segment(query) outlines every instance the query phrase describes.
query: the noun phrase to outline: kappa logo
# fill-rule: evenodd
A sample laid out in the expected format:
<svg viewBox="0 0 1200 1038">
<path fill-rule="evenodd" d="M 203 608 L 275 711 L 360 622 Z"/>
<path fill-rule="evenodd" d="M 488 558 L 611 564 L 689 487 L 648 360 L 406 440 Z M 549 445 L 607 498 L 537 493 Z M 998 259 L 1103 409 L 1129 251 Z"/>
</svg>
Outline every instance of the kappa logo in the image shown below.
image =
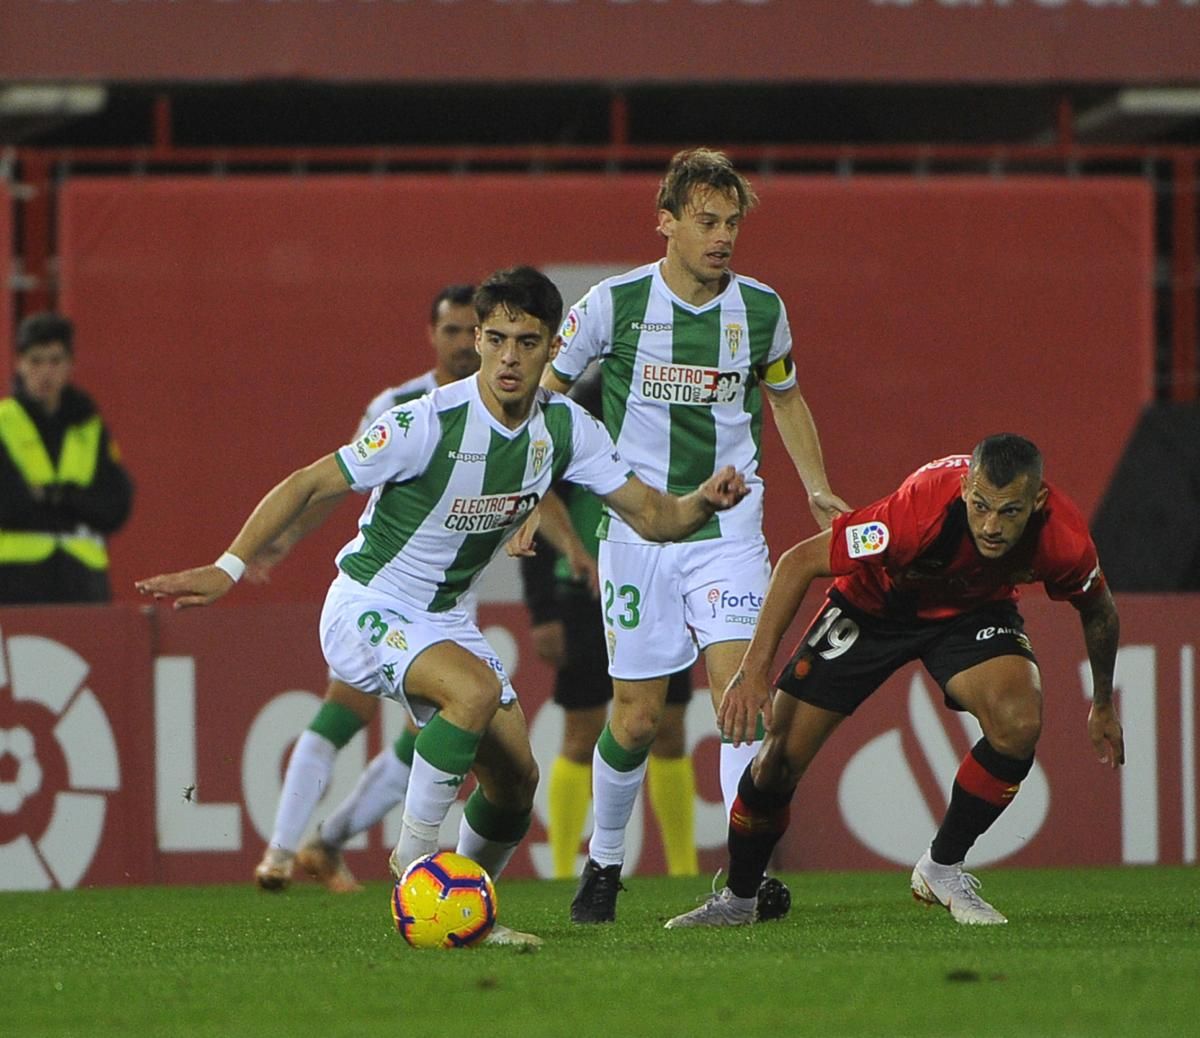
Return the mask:
<svg viewBox="0 0 1200 1038">
<path fill-rule="evenodd" d="M 74 888 L 88 871 L 103 836 L 108 796 L 120 789 L 120 762 L 112 729 L 100 700 L 86 684 L 91 666 L 68 646 L 40 636 L 14 636 L 6 640 L 0 637 L 0 819 L 12 838 L 0 845 L 0 889 Z"/>
<path fill-rule="evenodd" d="M 413 418 L 412 412 L 407 410 L 397 410 L 392 413 L 393 420 L 396 422 L 397 426 L 404 434 L 406 438 L 409 430 L 412 424 Z"/>
<path fill-rule="evenodd" d="M 845 533 L 849 558 L 857 558 L 880 554 L 886 549 L 890 538 L 887 526 L 878 520 L 871 522 L 847 526 Z"/>
</svg>

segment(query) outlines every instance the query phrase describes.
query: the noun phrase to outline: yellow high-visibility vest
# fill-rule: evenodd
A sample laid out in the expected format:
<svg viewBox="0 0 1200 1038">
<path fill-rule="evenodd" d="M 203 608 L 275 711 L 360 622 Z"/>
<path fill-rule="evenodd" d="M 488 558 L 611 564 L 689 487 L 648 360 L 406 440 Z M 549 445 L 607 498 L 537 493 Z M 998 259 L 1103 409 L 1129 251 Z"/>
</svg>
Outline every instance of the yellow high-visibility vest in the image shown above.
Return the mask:
<svg viewBox="0 0 1200 1038">
<path fill-rule="evenodd" d="M 34 487 L 57 483 L 72 483 L 82 486 L 89 486 L 95 477 L 103 426 L 98 414 L 67 429 L 57 469 L 53 465 L 35 424 L 23 406 L 14 398 L 0 399 L 0 444 L 7 452 L 27 484 Z M 108 557 L 103 537 L 82 524 L 75 530 L 64 533 L 0 530 L 0 564 L 32 564 L 43 561 L 59 547 L 93 570 L 107 570 Z"/>
</svg>

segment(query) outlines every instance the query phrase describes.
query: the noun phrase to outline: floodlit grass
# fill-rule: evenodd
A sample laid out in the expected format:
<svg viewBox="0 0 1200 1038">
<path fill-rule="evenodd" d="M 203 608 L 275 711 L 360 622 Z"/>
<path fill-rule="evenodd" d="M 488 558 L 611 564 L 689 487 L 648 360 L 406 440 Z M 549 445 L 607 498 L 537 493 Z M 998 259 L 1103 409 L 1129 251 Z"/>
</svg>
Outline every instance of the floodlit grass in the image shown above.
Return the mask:
<svg viewBox="0 0 1200 1038">
<path fill-rule="evenodd" d="M 281 895 L 266 895 L 250 887 L 141 888 L 0 894 L 0 1033 L 14 1036 L 317 1036 L 335 1038 L 458 1036 L 706 1036 L 797 1035 L 1140 1036 L 1200 1034 L 1200 876 L 1184 868 L 982 872 L 984 895 L 1011 918 L 1008 927 L 967 928 L 909 899 L 906 874 L 789 874 L 794 910 L 784 922 L 724 930 L 664 931 L 664 919 L 695 904 L 707 881 L 632 877 L 620 899 L 616 925 L 580 927 L 566 921 L 573 883 L 513 881 L 499 887 L 501 919 L 545 936 L 546 946 L 532 955 L 504 947 L 428 953 L 410 950 L 391 927 L 386 886 L 372 883 L 365 894 L 335 897 L 306 882 Z"/>
</svg>

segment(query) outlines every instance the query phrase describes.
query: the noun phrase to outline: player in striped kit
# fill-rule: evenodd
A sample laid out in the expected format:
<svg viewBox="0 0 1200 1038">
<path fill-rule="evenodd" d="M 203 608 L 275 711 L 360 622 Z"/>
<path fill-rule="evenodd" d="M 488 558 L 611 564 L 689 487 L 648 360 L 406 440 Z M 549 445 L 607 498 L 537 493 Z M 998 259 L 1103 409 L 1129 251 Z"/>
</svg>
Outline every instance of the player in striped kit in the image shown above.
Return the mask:
<svg viewBox="0 0 1200 1038">
<path fill-rule="evenodd" d="M 480 784 L 466 805 L 458 849 L 498 876 L 529 826 L 538 775 L 523 715 L 501 663 L 459 603 L 486 564 L 503 546 L 556 479 L 564 478 L 589 488 L 648 541 L 683 538 L 746 497 L 742 476 L 725 466 L 686 496 L 664 495 L 630 474 L 603 427 L 574 402 L 539 389 L 538 380 L 554 351 L 563 302 L 553 284 L 536 270 L 526 267 L 496 273 L 475 295 L 480 373 L 381 415 L 360 438 L 287 477 L 263 498 L 218 563 L 137 582 L 142 594 L 174 598 L 176 607 L 208 604 L 229 591 L 250 559 L 308 508 L 356 490 L 371 493 L 356 536 L 337 556 L 339 572 L 327 596 L 320 623 L 321 647 L 334 674 L 362 692 L 399 700 L 420 725 L 399 842 L 391 857 L 394 870 L 437 848 L 438 829 L 468 771 L 474 769 Z"/>
<path fill-rule="evenodd" d="M 287 889 L 296 862 L 333 892 L 344 893 L 362 889 L 345 864 L 340 849 L 318 836 L 300 848 L 300 840 L 331 779 L 337 754 L 375 715 L 379 699 L 365 697 L 331 674 L 322 705 L 305 731 L 300 734 L 289 757 L 269 842 L 255 871 L 255 882 L 261 889 L 271 891 Z M 428 337 L 435 359 L 433 368 L 397 386 L 387 388 L 372 399 L 357 426 L 356 438 L 364 433 L 377 415 L 475 373 L 480 360 L 475 350 L 474 284 L 451 284 L 438 291 L 431 304 Z M 324 507 L 310 509 L 249 564 L 247 576 L 256 582 L 266 581 L 269 570 L 281 561 L 297 542 L 326 520 L 337 503 L 333 500 Z M 409 731 L 370 762 L 367 771 L 376 785 L 390 788 L 406 782 L 413 734 Z"/>
<path fill-rule="evenodd" d="M 679 153 L 672 159 L 657 195 L 658 231 L 666 240 L 666 258 L 599 283 L 566 315 L 562 346 L 542 384 L 564 391 L 595 357 L 601 361 L 605 423 L 624 458 L 647 484 L 672 493 L 690 492 L 718 465 L 732 465 L 744 475 L 751 494 L 738 508 L 714 517 L 683 544 L 651 545 L 616 514 L 602 526 L 599 562 L 610 665 L 615 690 L 612 715 L 593 756 L 594 833 L 570 917 L 580 923 L 613 921 L 625 848 L 624 836 L 665 702 L 668 675 L 690 666 L 703 650 L 712 692 L 718 696 L 733 675 L 751 636 L 771 572 L 762 527 L 763 485 L 758 473 L 763 385 L 783 442 L 807 491 L 812 514 L 823 528 L 847 505 L 830 490 L 811 413 L 797 385 L 791 355 L 791 336 L 783 302 L 769 286 L 732 272 L 729 266 L 742 221 L 757 200 L 749 184 L 722 153 L 699 149 Z M 726 808 L 731 807 L 739 779 L 756 746 L 721 747 L 721 786 Z"/>
</svg>

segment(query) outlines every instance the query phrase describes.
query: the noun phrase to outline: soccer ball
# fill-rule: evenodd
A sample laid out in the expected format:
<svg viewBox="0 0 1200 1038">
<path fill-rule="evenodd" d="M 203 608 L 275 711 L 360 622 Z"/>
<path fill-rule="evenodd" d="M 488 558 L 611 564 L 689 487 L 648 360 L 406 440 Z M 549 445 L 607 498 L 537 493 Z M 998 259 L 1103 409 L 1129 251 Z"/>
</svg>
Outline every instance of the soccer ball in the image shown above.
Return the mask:
<svg viewBox="0 0 1200 1038">
<path fill-rule="evenodd" d="M 418 859 L 410 864 L 394 887 L 392 898 L 392 915 L 398 930 L 408 943 L 415 948 L 457 948 L 478 944 L 490 933 L 496 921 L 497 901 L 491 877 L 479 864 L 461 855 L 448 851 L 441 851 Z"/>
</svg>

